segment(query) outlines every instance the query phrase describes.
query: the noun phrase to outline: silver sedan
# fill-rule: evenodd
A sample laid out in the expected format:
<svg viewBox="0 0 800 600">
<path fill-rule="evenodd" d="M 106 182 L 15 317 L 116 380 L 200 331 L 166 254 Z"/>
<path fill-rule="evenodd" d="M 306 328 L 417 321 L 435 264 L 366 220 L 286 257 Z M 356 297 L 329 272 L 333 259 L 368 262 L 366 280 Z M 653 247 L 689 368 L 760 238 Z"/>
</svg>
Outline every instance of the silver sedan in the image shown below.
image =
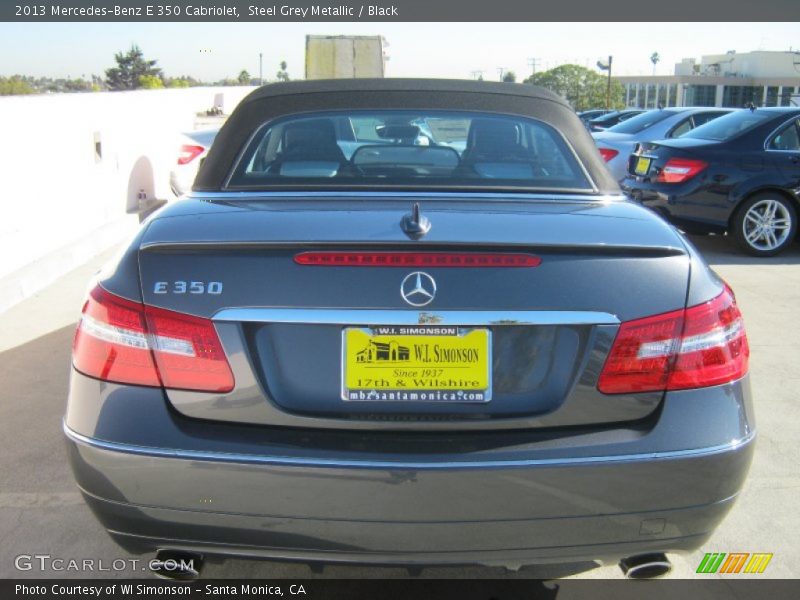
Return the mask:
<svg viewBox="0 0 800 600">
<path fill-rule="evenodd" d="M 619 181 L 627 177 L 629 156 L 634 150 L 637 143 L 679 137 L 689 131 L 705 123 L 734 110 L 730 108 L 696 107 L 672 107 L 648 111 L 620 123 L 604 131 L 592 133 L 596 144 L 615 180 Z"/>
</svg>

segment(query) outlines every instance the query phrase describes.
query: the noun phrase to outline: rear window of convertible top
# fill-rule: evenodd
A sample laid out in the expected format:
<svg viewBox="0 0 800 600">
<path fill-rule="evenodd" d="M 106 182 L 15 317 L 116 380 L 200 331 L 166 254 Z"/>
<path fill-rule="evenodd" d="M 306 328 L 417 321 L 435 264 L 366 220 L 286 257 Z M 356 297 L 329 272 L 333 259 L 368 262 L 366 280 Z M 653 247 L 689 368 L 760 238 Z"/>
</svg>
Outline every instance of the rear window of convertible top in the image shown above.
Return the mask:
<svg viewBox="0 0 800 600">
<path fill-rule="evenodd" d="M 491 114 L 457 112 L 384 110 L 307 114 L 283 118 L 266 124 L 259 129 L 240 158 L 227 184 L 227 189 L 265 190 L 278 189 L 419 188 L 423 189 L 450 188 L 489 188 L 591 192 L 592 185 L 569 145 L 552 126 L 537 120 Z"/>
</svg>

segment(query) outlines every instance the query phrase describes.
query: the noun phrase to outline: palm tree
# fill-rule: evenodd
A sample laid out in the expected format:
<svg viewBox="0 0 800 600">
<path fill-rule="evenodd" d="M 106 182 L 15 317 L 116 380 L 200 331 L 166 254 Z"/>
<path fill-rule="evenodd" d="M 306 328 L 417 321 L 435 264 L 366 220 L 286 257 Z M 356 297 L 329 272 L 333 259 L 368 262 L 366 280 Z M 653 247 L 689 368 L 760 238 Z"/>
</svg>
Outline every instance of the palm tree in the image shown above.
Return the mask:
<svg viewBox="0 0 800 600">
<path fill-rule="evenodd" d="M 660 60 L 660 56 L 658 52 L 654 52 L 650 57 L 650 61 L 652 62 L 653 66 L 653 75 L 657 74 L 656 73 L 656 66 L 657 64 Z"/>
<path fill-rule="evenodd" d="M 279 67 L 280 65 L 280 70 L 277 72 L 276 77 L 279 81 L 289 81 L 290 78 L 288 73 L 286 61 L 281 61 Z"/>
</svg>

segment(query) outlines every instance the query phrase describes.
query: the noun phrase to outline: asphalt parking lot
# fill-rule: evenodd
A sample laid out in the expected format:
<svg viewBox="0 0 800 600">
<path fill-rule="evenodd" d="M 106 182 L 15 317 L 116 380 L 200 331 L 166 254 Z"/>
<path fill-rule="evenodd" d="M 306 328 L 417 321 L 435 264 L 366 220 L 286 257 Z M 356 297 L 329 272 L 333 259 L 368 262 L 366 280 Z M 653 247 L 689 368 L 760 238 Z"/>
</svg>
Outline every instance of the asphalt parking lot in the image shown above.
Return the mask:
<svg viewBox="0 0 800 600">
<path fill-rule="evenodd" d="M 66 463 L 60 423 L 66 397 L 71 339 L 83 294 L 91 273 L 110 256 L 109 252 L 71 273 L 27 301 L 0 315 L 0 469 L 0 577 L 93 577 L 91 572 L 16 569 L 15 558 L 19 555 L 44 555 L 66 559 L 102 558 L 106 563 L 130 556 L 113 544 L 82 502 Z M 736 252 L 724 237 L 692 237 L 717 272 L 733 286 L 744 315 L 752 350 L 751 371 L 759 436 L 754 464 L 740 499 L 707 546 L 689 556 L 671 556 L 675 567 L 671 577 L 693 577 L 704 552 L 772 552 L 774 557 L 762 577 L 800 577 L 800 514 L 796 509 L 800 483 L 800 447 L 797 443 L 800 419 L 798 404 L 800 333 L 800 243 L 778 258 L 753 259 Z M 301 564 L 241 560 L 205 566 L 204 577 L 336 577 L 409 577 L 406 569 L 327 566 L 320 574 Z M 529 567 L 513 573 L 491 568 L 434 568 L 421 570 L 420 577 L 620 578 L 617 566 L 576 565 Z M 104 577 L 139 577 L 148 575 L 141 567 L 95 574 Z"/>
</svg>

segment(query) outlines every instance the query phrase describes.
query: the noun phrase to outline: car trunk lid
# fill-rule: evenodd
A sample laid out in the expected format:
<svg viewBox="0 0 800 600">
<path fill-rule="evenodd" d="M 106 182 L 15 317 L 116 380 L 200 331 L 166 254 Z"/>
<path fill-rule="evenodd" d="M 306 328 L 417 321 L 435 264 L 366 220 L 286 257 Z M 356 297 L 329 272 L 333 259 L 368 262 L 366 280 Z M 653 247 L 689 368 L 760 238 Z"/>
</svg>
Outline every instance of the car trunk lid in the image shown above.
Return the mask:
<svg viewBox="0 0 800 600">
<path fill-rule="evenodd" d="M 647 142 L 642 142 L 636 145 L 628 160 L 628 173 L 640 181 L 648 180 L 660 173 L 671 159 L 694 159 L 697 155 L 697 151 L 719 143 L 711 140 L 680 138 Z"/>
<path fill-rule="evenodd" d="M 596 391 L 596 380 L 619 322 L 681 308 L 685 302 L 689 260 L 675 230 L 645 210 L 628 202 L 426 200 L 421 210 L 433 226 L 422 239 L 409 239 L 400 226 L 412 203 L 362 199 L 347 202 L 294 199 L 225 204 L 189 203 L 151 224 L 142 241 L 139 259 L 144 303 L 215 320 L 238 382 L 235 390 L 226 396 L 168 389 L 169 399 L 180 412 L 197 417 L 255 423 L 323 427 L 478 427 L 558 426 L 638 420 L 654 411 L 661 394 L 603 395 Z M 497 256 L 521 255 L 535 258 L 535 266 L 354 266 L 302 264 L 296 258 L 310 252 Z M 425 352 L 467 357 L 471 350 L 480 354 L 476 371 L 462 365 L 473 387 L 460 384 L 457 358 L 440 373 L 427 373 L 428 391 L 486 392 L 477 398 L 382 397 L 382 391 L 413 388 L 424 367 L 439 368 L 443 364 L 420 362 Z M 375 363 L 383 353 L 391 359 L 353 398 L 352 373 L 365 373 L 357 355 L 363 349 L 365 361 Z M 422 307 L 404 299 L 404 283 L 417 284 L 418 274 L 435 283 L 434 297 Z M 408 337 L 407 330 L 391 329 L 423 325 Z M 470 377 L 485 369 L 477 384 Z M 477 346 L 464 342 L 468 335 Z"/>
</svg>

